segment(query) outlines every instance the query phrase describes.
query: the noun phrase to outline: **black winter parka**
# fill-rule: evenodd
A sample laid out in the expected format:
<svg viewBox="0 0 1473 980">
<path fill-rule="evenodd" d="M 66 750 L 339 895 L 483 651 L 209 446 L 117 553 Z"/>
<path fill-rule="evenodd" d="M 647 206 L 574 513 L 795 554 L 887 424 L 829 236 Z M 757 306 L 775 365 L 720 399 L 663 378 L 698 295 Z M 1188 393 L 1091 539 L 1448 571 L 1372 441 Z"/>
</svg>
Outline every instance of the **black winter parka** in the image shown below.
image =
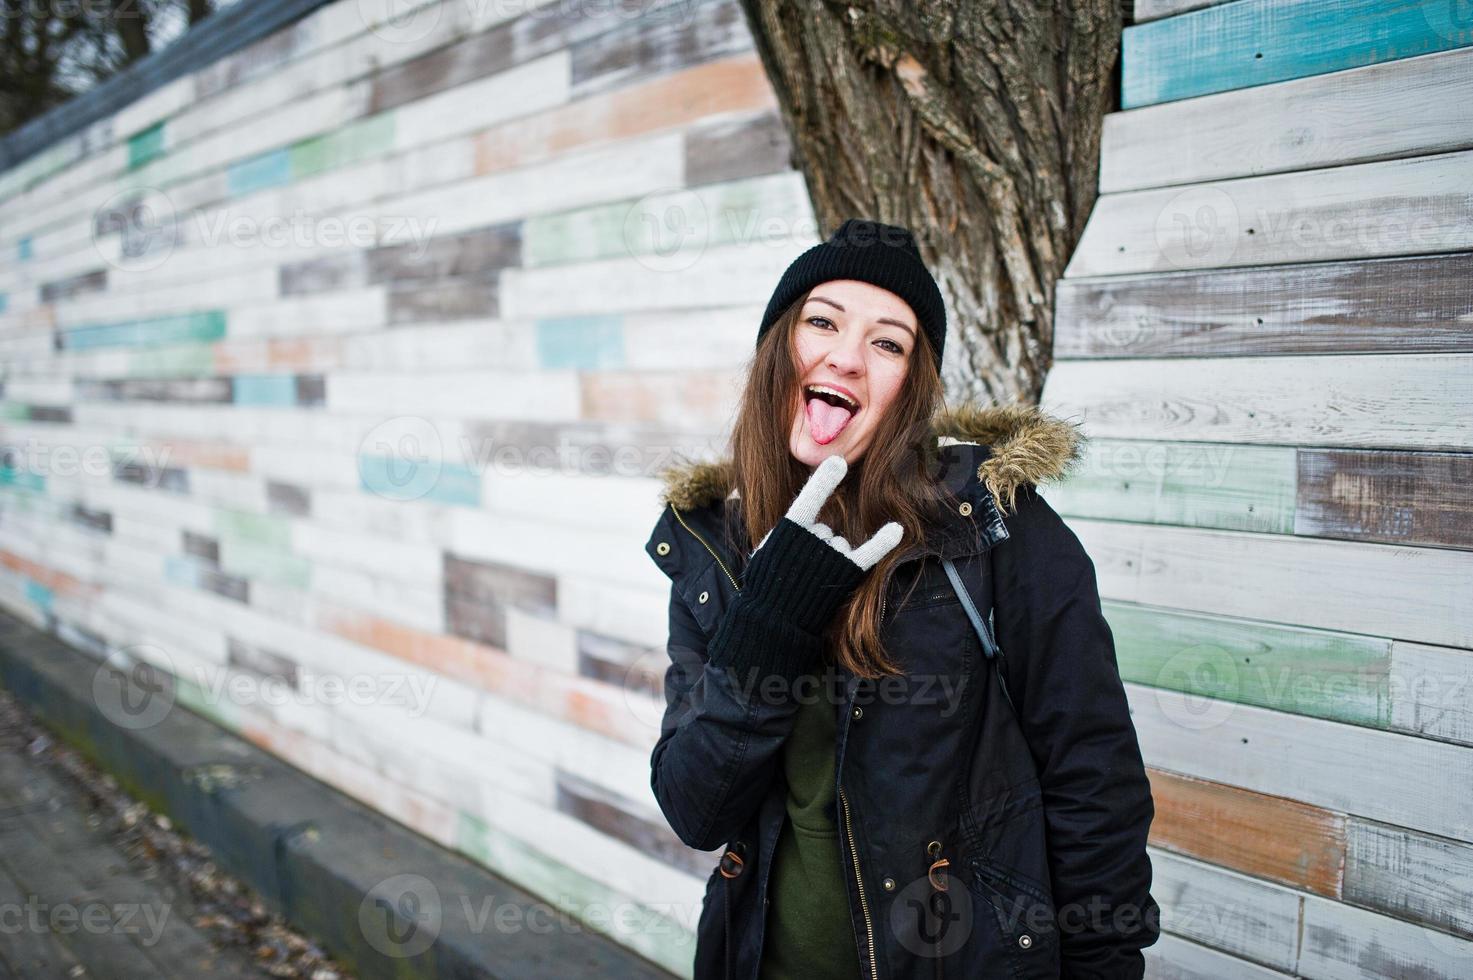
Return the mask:
<svg viewBox="0 0 1473 980">
<path fill-rule="evenodd" d="M 802 697 L 831 697 L 837 714 L 835 814 L 855 939 L 857 977 L 1118 980 L 1143 977 L 1143 953 L 1159 936 L 1159 908 L 1149 893 L 1152 871 L 1146 847 L 1154 806 L 1090 559 L 1075 535 L 1035 489 L 1081 459 L 1082 437 L 1073 426 L 1027 406 L 965 406 L 939 414 L 933 425 L 942 479 L 960 502 L 929 528 L 925 551 L 909 544 L 887 587 L 881 637 L 905 677 L 863 681 L 838 666 L 819 667 L 812 684 L 776 685 L 707 666 L 707 646 L 739 586 L 744 551 L 728 544 L 728 530 L 742 525 L 730 460 L 685 465 L 667 472 L 663 511 L 645 548 L 671 580 L 665 722 L 651 758 L 653 791 L 674 832 L 693 849 L 726 849 L 708 879 L 697 931 L 695 978 L 757 978 L 767 918 L 770 864 L 787 811 L 781 750 Z M 992 614 L 1003 680 L 980 642 L 940 563 L 951 558 L 983 620 Z"/>
</svg>

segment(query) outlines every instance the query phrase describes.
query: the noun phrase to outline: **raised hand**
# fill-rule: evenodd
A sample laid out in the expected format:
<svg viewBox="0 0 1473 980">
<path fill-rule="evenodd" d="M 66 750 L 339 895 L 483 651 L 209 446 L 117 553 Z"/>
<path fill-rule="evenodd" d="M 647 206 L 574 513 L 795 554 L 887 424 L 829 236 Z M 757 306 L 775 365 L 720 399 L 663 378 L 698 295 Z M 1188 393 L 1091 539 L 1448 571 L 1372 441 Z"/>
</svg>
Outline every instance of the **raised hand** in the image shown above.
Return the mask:
<svg viewBox="0 0 1473 980">
<path fill-rule="evenodd" d="M 816 467 L 786 513 L 787 518 L 828 544 L 864 570 L 871 568 L 901 541 L 904 533 L 901 525 L 893 521 L 887 523 L 862 545 L 853 548 L 843 536 L 835 535 L 832 529 L 815 519 L 847 473 L 847 462 L 841 454 L 828 456 Z M 771 535 L 770 530 L 754 550 L 753 555 L 765 544 Z"/>
</svg>

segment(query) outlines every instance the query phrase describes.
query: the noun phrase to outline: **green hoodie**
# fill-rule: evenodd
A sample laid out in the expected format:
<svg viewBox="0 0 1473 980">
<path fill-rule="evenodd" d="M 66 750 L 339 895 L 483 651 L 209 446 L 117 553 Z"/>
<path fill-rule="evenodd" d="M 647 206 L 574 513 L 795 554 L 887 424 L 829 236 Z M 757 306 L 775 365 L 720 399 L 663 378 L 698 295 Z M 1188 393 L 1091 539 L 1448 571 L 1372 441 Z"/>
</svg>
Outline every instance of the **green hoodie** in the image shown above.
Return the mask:
<svg viewBox="0 0 1473 980">
<path fill-rule="evenodd" d="M 798 687 L 799 704 L 793 728 L 783 747 L 784 772 L 788 783 L 787 817 L 778 841 L 769 882 L 770 904 L 760 972 L 761 980 L 854 980 L 858 975 L 858 952 L 848 904 L 836 817 L 834 758 L 837 731 L 835 706 L 823 694 L 823 687 Z"/>
</svg>

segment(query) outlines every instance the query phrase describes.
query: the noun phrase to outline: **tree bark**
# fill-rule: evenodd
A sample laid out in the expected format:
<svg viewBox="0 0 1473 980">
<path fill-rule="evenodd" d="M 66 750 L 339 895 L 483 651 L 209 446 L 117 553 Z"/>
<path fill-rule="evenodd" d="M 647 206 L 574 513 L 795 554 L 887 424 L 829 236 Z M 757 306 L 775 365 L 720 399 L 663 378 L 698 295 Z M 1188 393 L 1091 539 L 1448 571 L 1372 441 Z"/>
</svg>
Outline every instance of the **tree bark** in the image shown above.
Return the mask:
<svg viewBox="0 0 1473 980">
<path fill-rule="evenodd" d="M 948 303 L 949 323 L 944 371 L 949 396 L 1036 403 L 1052 359 L 1054 289 L 1096 199 L 1102 117 L 1114 107 L 1122 15 L 1114 0 L 740 0 L 792 142 L 794 167 L 803 173 L 821 232 L 826 238 L 846 217 L 868 217 L 910 228 Z"/>
</svg>

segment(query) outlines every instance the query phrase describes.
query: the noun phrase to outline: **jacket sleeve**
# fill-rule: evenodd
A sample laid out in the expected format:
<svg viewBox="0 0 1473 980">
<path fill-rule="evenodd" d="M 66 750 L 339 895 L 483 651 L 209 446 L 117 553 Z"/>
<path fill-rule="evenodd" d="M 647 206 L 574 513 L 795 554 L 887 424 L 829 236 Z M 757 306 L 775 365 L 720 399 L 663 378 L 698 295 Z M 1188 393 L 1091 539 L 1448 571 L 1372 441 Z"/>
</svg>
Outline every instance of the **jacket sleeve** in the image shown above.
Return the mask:
<svg viewBox="0 0 1473 980">
<path fill-rule="evenodd" d="M 1144 976 L 1144 958 L 1140 950 L 1158 939 L 1160 910 L 1149 892 L 1153 872 L 1146 847 L 1155 807 L 1116 659 L 1112 634 L 1102 614 L 1094 565 L 1076 536 L 1031 484 L 1018 491 L 1016 512 L 1007 518 L 1010 536 L 993 551 L 995 635 L 1004 655 L 1009 685 L 1039 776 L 1043 798 L 1052 888 L 1059 924 L 1063 980 L 1119 980 Z"/>
<path fill-rule="evenodd" d="M 657 800 L 673 831 L 688 847 L 710 851 L 734 839 L 761 805 L 781 756 L 781 749 L 794 724 L 797 700 L 752 682 L 755 675 L 710 666 L 706 639 L 689 607 L 672 584 L 669 615 L 668 665 L 664 683 L 666 705 L 659 738 L 651 754 L 651 783 Z"/>
</svg>

